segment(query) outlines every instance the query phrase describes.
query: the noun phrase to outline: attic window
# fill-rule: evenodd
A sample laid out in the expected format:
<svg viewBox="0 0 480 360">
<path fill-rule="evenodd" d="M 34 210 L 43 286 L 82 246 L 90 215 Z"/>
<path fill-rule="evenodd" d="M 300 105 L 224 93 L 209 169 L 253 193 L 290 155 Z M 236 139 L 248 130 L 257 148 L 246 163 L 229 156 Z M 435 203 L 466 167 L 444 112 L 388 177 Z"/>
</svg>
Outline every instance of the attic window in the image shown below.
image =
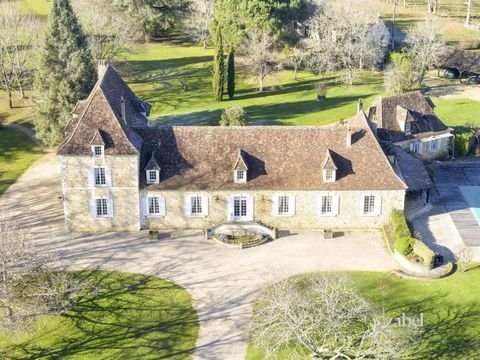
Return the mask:
<svg viewBox="0 0 480 360">
<path fill-rule="evenodd" d="M 234 173 L 234 179 L 235 183 L 246 183 L 247 177 L 246 170 L 235 170 Z"/>
<path fill-rule="evenodd" d="M 159 170 L 147 170 L 146 173 L 147 180 L 147 184 L 158 184 L 159 182 Z"/>
<path fill-rule="evenodd" d="M 408 122 L 408 120 L 405 124 L 405 135 L 410 135 L 411 133 L 411 122 Z"/>
<path fill-rule="evenodd" d="M 332 169 L 324 169 L 323 173 L 324 177 L 324 182 L 335 182 L 336 178 L 336 171 Z"/>
<path fill-rule="evenodd" d="M 104 151 L 104 146 L 100 145 L 95 145 L 93 146 L 92 147 L 92 152 L 94 156 L 98 157 L 103 155 Z"/>
</svg>

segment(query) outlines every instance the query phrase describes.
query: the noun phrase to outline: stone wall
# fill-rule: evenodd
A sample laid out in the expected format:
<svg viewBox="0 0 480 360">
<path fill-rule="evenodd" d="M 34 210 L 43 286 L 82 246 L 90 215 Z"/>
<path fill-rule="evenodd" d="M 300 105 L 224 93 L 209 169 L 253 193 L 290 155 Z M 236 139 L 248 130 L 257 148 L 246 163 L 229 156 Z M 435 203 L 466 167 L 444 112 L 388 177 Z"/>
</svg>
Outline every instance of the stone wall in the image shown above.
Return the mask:
<svg viewBox="0 0 480 360">
<path fill-rule="evenodd" d="M 337 216 L 331 217 L 318 216 L 317 198 L 321 192 L 309 191 L 293 191 L 284 193 L 295 196 L 296 202 L 295 216 L 274 216 L 272 210 L 272 196 L 280 194 L 275 191 L 251 191 L 243 193 L 254 196 L 254 220 L 263 222 L 281 229 L 321 229 L 330 228 L 340 230 L 373 229 L 381 228 L 383 224 L 387 223 L 392 209 L 404 209 L 405 191 L 373 191 L 372 193 L 380 195 L 382 199 L 381 215 L 377 216 L 362 216 L 359 209 L 361 196 L 366 191 L 339 191 L 335 193 L 339 195 L 339 211 Z M 186 216 L 184 209 L 184 200 L 186 196 L 197 193 L 176 191 L 161 191 L 147 193 L 166 197 L 166 217 L 147 217 L 142 213 L 142 227 L 148 229 L 204 229 L 227 222 L 227 198 L 232 195 L 239 195 L 239 191 L 233 192 L 224 191 L 212 192 L 197 192 L 203 195 L 208 195 L 209 203 L 209 211 L 208 216 L 200 218 Z M 140 196 L 146 196 L 145 192 Z"/>
<path fill-rule="evenodd" d="M 96 158 L 91 156 L 62 156 L 60 160 L 64 201 L 65 223 L 68 230 L 76 232 L 128 231 L 136 231 L 140 229 L 139 188 L 138 182 L 139 166 L 137 156 L 109 156 Z M 113 218 L 96 219 L 92 216 L 90 199 L 96 197 L 105 197 L 113 200 Z M 95 187 L 89 178 L 89 171 L 94 166 L 104 166 L 111 170 L 111 186 L 105 187 Z"/>
<path fill-rule="evenodd" d="M 438 150 L 434 152 L 429 152 L 428 147 L 429 146 L 428 141 L 423 141 L 422 144 L 421 152 L 417 153 L 421 158 L 427 160 L 438 159 L 442 159 L 448 156 L 451 139 L 450 137 L 444 137 L 438 139 L 440 142 Z M 416 140 L 408 140 L 410 141 L 399 142 L 395 144 L 401 146 L 405 150 L 410 151 L 410 143 L 416 142 Z"/>
</svg>

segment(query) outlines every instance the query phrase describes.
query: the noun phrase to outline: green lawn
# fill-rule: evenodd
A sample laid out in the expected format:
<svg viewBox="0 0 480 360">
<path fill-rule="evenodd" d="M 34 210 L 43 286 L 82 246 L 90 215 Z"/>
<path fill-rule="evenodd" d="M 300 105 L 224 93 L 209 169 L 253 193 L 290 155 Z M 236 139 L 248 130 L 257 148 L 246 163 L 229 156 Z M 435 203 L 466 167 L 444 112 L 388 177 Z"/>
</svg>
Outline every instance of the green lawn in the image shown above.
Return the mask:
<svg viewBox="0 0 480 360">
<path fill-rule="evenodd" d="M 210 124 L 217 124 L 221 111 L 225 107 L 237 105 L 244 107 L 251 123 L 299 125 L 319 125 L 334 122 L 355 115 L 358 98 L 364 98 L 366 105 L 382 92 L 383 78 L 379 73 L 363 72 L 359 74 L 358 85 L 348 87 L 338 83 L 335 77 L 329 76 L 321 77 L 308 73 L 300 73 L 295 81 L 291 71 L 283 71 L 267 79 L 266 84 L 271 90 L 260 93 L 256 91 L 256 85 L 239 64 L 235 99 L 219 103 L 214 101 L 211 89 L 211 72 L 212 50 L 186 44 L 151 44 L 138 48 L 135 54 L 131 55 L 122 68 L 130 85 L 139 96 L 153 105 L 152 119 L 169 125 Z M 317 102 L 313 84 L 320 80 L 328 85 L 327 102 Z"/>
<path fill-rule="evenodd" d="M 32 13 L 38 16 L 48 16 L 50 12 L 53 2 L 53 0 L 22 0 L 18 1 L 20 2 L 23 8 L 26 12 Z"/>
<path fill-rule="evenodd" d="M 438 117 L 443 120 L 445 124 L 452 127 L 465 125 L 466 123 L 470 123 L 480 125 L 480 101 L 476 101 L 467 99 L 453 99 L 433 98 L 433 100 L 436 105 L 435 111 Z"/>
<path fill-rule="evenodd" d="M 23 173 L 27 168 L 42 156 L 42 151 L 40 147 L 36 146 L 32 139 L 27 135 L 22 132 L 17 130 L 0 127 L 0 195 L 2 195 L 10 185 L 14 183 Z"/>
<path fill-rule="evenodd" d="M 195 344 L 198 332 L 198 321 L 196 313 L 191 304 L 191 298 L 187 291 L 172 283 L 153 277 L 133 274 L 98 271 L 80 273 L 78 275 L 86 278 L 99 289 L 97 294 L 86 294 L 73 310 L 61 316 L 46 316 L 39 318 L 31 332 L 18 335 L 0 334 L 0 358 L 23 359 L 79 359 L 83 360 L 114 359 L 118 360 L 145 359 L 189 359 Z"/>
<path fill-rule="evenodd" d="M 480 358 L 480 307 L 478 300 L 480 292 L 480 267 L 465 273 L 458 272 L 451 276 L 440 280 L 427 281 L 403 280 L 394 275 L 382 273 L 359 272 L 349 274 L 357 283 L 362 293 L 381 309 L 383 295 L 378 285 L 387 284 L 383 299 L 387 313 L 394 319 L 400 316 L 404 313 L 408 316 L 420 316 L 423 312 L 424 318 L 424 328 L 418 341 L 409 350 L 409 359 L 419 360 L 428 359 L 476 359 Z M 247 360 L 265 359 L 262 352 L 251 344 L 248 349 Z M 288 350 L 278 356 L 282 359 L 288 359 Z"/>
</svg>

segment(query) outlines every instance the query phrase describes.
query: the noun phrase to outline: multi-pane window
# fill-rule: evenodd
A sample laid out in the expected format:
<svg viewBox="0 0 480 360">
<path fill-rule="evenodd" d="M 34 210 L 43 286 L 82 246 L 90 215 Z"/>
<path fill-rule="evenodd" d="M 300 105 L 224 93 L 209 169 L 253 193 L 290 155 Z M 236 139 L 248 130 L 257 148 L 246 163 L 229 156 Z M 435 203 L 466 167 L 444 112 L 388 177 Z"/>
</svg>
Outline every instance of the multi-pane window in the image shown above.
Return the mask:
<svg viewBox="0 0 480 360">
<path fill-rule="evenodd" d="M 429 151 L 432 152 L 437 151 L 439 147 L 439 141 L 438 139 L 434 139 L 429 142 Z"/>
<path fill-rule="evenodd" d="M 244 171 L 239 170 L 239 171 L 236 172 L 237 176 L 237 181 L 242 181 L 244 179 L 244 175 L 245 175 Z"/>
<path fill-rule="evenodd" d="M 365 195 L 363 199 L 363 214 L 367 215 L 372 214 L 375 212 L 375 195 Z"/>
<path fill-rule="evenodd" d="M 104 167 L 95 167 L 94 169 L 94 173 L 95 185 L 98 186 L 102 186 L 106 185 L 106 172 Z"/>
<path fill-rule="evenodd" d="M 419 153 L 420 151 L 420 144 L 417 142 L 410 144 L 410 150 L 414 153 Z"/>
<path fill-rule="evenodd" d="M 103 198 L 99 198 L 101 199 L 96 199 L 96 216 L 99 217 L 108 217 L 109 212 L 108 211 L 108 203 L 107 199 Z"/>
<path fill-rule="evenodd" d="M 324 170 L 325 182 L 333 182 L 335 179 L 335 174 L 334 170 L 330 169 L 326 169 Z"/>
<path fill-rule="evenodd" d="M 333 211 L 333 196 L 329 195 L 322 195 L 321 198 L 320 210 L 322 215 L 324 215 L 331 214 Z"/>
<path fill-rule="evenodd" d="M 190 198 L 191 204 L 191 215 L 202 215 L 203 211 L 202 204 L 202 197 L 200 196 L 193 196 Z"/>
<path fill-rule="evenodd" d="M 158 181 L 158 173 L 160 173 L 156 170 L 148 170 L 147 173 L 147 182 L 150 183 L 157 183 Z"/>
<path fill-rule="evenodd" d="M 289 196 L 285 195 L 282 195 L 278 197 L 278 214 L 281 215 L 287 215 L 290 213 L 289 204 Z"/>
<path fill-rule="evenodd" d="M 405 135 L 410 135 L 411 133 L 411 122 L 406 122 L 405 125 Z"/>
<path fill-rule="evenodd" d="M 160 215 L 160 198 L 156 196 L 151 196 L 153 197 L 148 197 L 148 209 L 149 215 Z"/>
<path fill-rule="evenodd" d="M 103 154 L 103 146 L 98 145 L 94 145 L 96 146 L 93 146 L 93 152 L 94 156 L 102 156 Z"/>
<path fill-rule="evenodd" d="M 235 197 L 234 202 L 234 217 L 239 218 L 248 216 L 247 215 L 247 199 L 244 197 Z"/>
</svg>

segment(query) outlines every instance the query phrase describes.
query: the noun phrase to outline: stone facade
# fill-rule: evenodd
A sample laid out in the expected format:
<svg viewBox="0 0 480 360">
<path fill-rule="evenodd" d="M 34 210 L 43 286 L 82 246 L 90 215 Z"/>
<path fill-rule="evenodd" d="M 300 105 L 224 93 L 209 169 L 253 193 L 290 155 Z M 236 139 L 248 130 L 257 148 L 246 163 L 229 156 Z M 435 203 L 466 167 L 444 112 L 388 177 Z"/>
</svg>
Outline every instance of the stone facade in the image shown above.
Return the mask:
<svg viewBox="0 0 480 360">
<path fill-rule="evenodd" d="M 274 191 L 249 191 L 245 192 L 233 191 L 192 192 L 172 191 L 149 192 L 148 195 L 156 195 L 165 198 L 166 210 L 164 217 L 147 217 L 144 210 L 142 213 L 142 223 L 144 229 L 204 229 L 228 222 L 227 200 L 230 196 L 239 195 L 253 195 L 253 220 L 262 222 L 280 229 L 323 229 L 328 228 L 340 230 L 371 229 L 380 229 L 388 220 L 392 209 L 404 209 L 405 190 L 395 190 L 393 191 L 337 191 L 333 192 L 299 191 L 278 192 Z M 206 195 L 208 199 L 208 216 L 202 217 L 193 217 L 185 215 L 185 197 L 193 194 Z M 272 205 L 273 197 L 280 194 L 285 194 L 295 197 L 295 210 L 292 216 L 279 216 L 273 214 Z M 339 209 L 337 216 L 320 216 L 318 208 L 318 196 L 326 193 L 339 195 Z M 360 206 L 361 196 L 366 193 L 372 193 L 381 197 L 381 213 L 377 216 L 366 216 L 360 215 Z M 142 192 L 142 196 L 146 196 L 146 192 Z"/>
<path fill-rule="evenodd" d="M 69 231 L 78 232 L 129 231 L 136 231 L 140 229 L 139 188 L 139 165 L 138 156 L 106 156 L 97 158 L 92 156 L 60 156 L 65 217 L 66 226 Z M 113 205 L 111 217 L 99 218 L 94 218 L 91 200 L 97 198 L 111 199 Z M 104 166 L 107 170 L 107 177 L 111 180 L 107 186 L 96 187 L 92 182 L 92 170 L 93 166 Z"/>
<path fill-rule="evenodd" d="M 412 153 L 417 154 L 421 158 L 425 160 L 440 159 L 448 157 L 452 148 L 453 136 L 449 134 L 439 137 L 434 137 L 419 139 L 410 140 L 394 143 L 403 149 Z M 430 141 L 437 140 L 437 149 L 433 151 L 430 150 Z M 417 144 L 415 146 L 412 144 Z"/>
</svg>

